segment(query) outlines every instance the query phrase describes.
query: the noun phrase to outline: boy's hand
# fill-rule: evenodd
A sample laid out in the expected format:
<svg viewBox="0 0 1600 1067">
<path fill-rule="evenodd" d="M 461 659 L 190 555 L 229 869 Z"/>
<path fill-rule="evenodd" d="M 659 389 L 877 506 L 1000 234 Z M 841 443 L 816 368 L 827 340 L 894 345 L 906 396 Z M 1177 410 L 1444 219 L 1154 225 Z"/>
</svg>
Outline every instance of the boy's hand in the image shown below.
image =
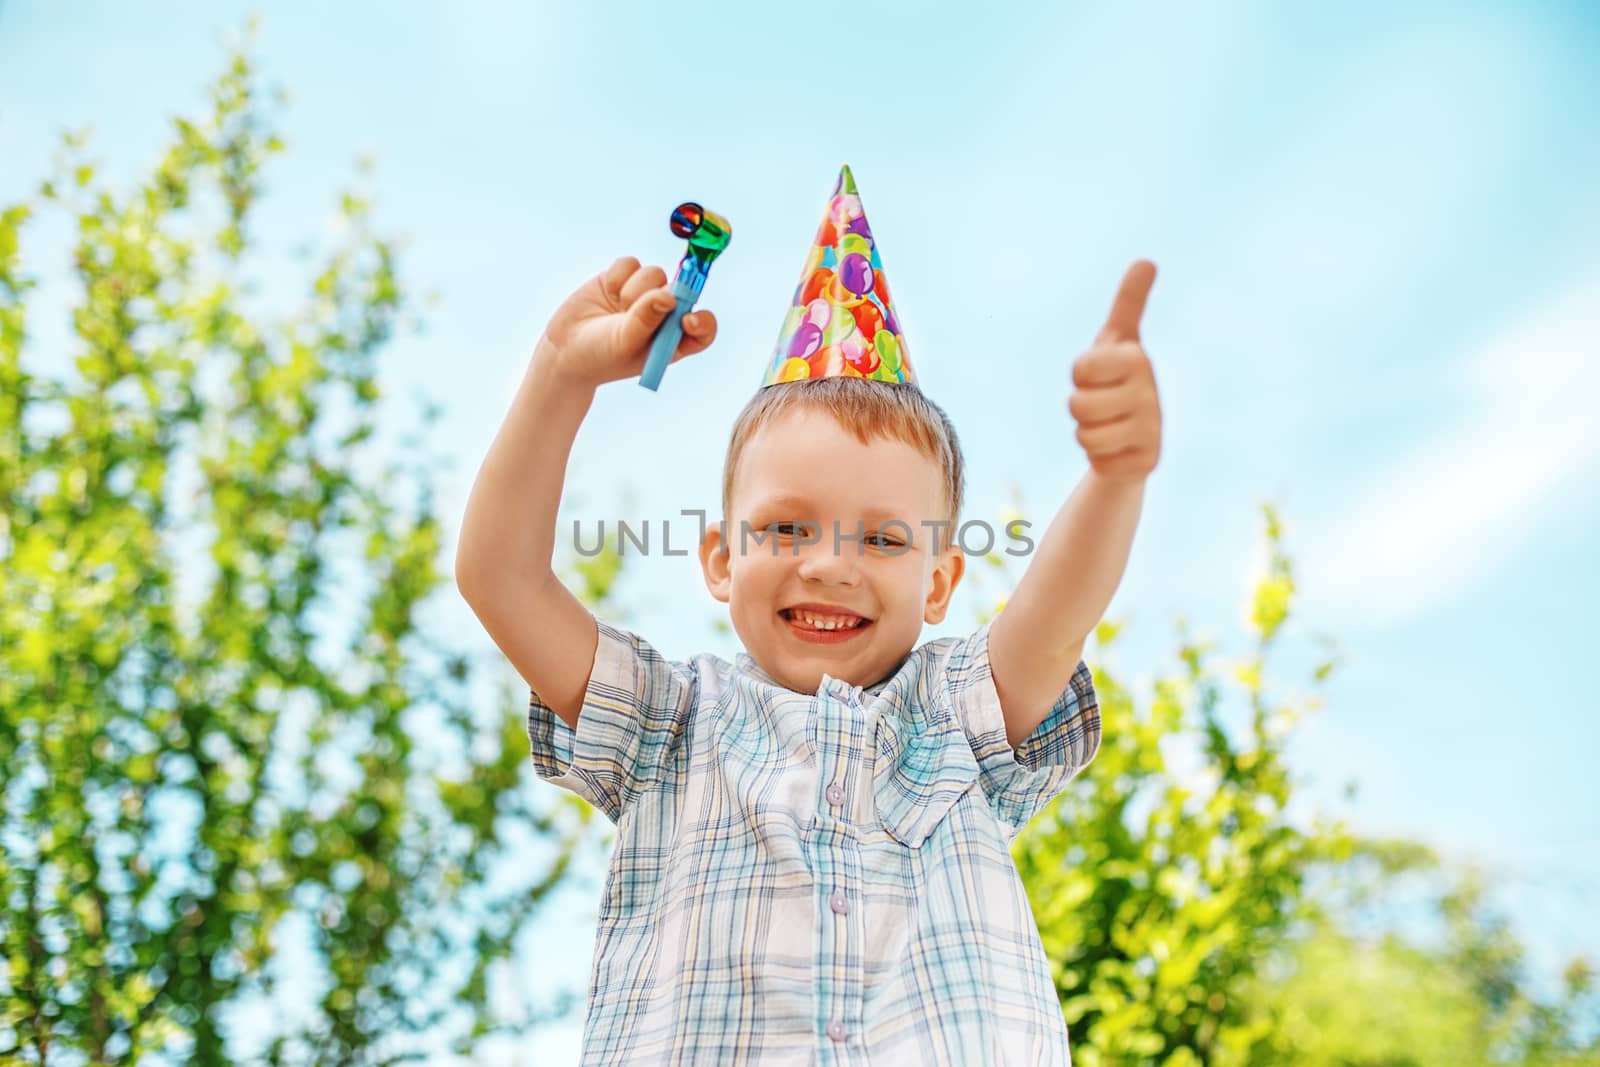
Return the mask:
<svg viewBox="0 0 1600 1067">
<path fill-rule="evenodd" d="M 654 331 L 676 305 L 665 273 L 659 266 L 642 267 L 634 257 L 623 257 L 575 291 L 554 313 L 536 347 L 533 357 L 540 372 L 588 389 L 642 373 Z M 671 361 L 705 350 L 715 338 L 717 326 L 712 312 L 695 310 L 683 318 L 683 338 Z"/>
<path fill-rule="evenodd" d="M 1068 402 L 1069 413 L 1078 421 L 1077 439 L 1084 448 L 1094 472 L 1112 481 L 1142 482 L 1158 464 L 1161 440 L 1161 413 L 1153 370 L 1139 340 L 1140 320 L 1156 273 L 1154 263 L 1139 259 L 1127 271 L 1109 316 L 1090 350 L 1073 363 L 1074 392 Z"/>
</svg>

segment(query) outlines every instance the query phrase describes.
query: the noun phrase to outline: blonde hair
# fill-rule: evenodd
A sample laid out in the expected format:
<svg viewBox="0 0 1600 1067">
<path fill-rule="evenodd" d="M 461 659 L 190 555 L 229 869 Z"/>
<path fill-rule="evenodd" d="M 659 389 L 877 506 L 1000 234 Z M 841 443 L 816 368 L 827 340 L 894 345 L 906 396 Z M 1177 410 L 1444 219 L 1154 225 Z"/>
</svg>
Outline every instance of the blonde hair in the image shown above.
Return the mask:
<svg viewBox="0 0 1600 1067">
<path fill-rule="evenodd" d="M 734 422 L 724 466 L 722 493 L 723 516 L 731 522 L 730 504 L 739 458 L 756 431 L 789 412 L 800 410 L 824 411 L 866 443 L 877 437 L 903 441 L 938 463 L 944 476 L 948 526 L 938 528 L 934 552 L 941 552 L 953 542 L 964 499 L 964 461 L 957 434 L 947 414 L 915 385 L 841 376 L 794 381 L 762 387 L 746 405 Z"/>
</svg>

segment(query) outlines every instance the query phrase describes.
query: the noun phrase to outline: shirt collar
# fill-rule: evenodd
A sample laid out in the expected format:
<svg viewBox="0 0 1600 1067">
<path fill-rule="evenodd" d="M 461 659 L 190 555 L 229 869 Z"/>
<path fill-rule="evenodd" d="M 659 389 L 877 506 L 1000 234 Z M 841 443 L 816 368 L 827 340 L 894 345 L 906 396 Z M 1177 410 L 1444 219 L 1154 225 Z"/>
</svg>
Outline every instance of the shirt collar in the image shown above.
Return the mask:
<svg viewBox="0 0 1600 1067">
<path fill-rule="evenodd" d="M 841 686 L 853 694 L 864 694 L 869 697 L 876 697 L 886 689 L 900 671 L 898 669 L 874 684 L 864 687 L 854 686 L 828 674 L 823 685 L 819 687 L 819 693 L 806 695 L 820 695 L 821 690 L 829 686 Z M 778 682 L 748 653 L 740 651 L 735 658 L 735 664 L 738 669 L 766 684 L 792 692 Z"/>
</svg>

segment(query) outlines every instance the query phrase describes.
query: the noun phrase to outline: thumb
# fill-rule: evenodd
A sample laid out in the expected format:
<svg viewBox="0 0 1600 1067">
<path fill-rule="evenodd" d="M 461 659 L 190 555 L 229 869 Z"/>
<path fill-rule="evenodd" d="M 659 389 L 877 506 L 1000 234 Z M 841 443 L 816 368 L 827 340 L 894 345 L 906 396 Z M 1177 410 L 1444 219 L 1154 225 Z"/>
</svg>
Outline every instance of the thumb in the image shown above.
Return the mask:
<svg viewBox="0 0 1600 1067">
<path fill-rule="evenodd" d="M 638 353 L 648 346 L 653 335 L 669 313 L 675 308 L 676 302 L 669 289 L 663 287 L 640 294 L 618 323 L 616 341 L 619 353 Z"/>
<path fill-rule="evenodd" d="M 1134 262 L 1127 271 L 1117 293 L 1110 313 L 1096 340 L 1096 344 L 1139 340 L 1140 323 L 1149 293 L 1156 276 L 1156 266 L 1148 260 L 1141 259 Z"/>
</svg>

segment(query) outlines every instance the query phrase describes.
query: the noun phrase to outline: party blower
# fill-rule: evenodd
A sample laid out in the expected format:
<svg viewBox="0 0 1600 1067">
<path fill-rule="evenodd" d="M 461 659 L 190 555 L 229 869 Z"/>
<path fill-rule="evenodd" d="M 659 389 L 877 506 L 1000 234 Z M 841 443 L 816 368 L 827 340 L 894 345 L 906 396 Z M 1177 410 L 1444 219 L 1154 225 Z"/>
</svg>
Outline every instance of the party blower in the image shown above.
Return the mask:
<svg viewBox="0 0 1600 1067">
<path fill-rule="evenodd" d="M 693 307 L 707 279 L 711 264 L 727 246 L 731 238 L 731 227 L 727 220 L 693 202 L 684 202 L 673 211 L 670 222 L 672 232 L 689 243 L 679 266 L 673 289 L 677 305 L 657 329 L 640 380 L 641 386 L 656 390 L 682 338 L 682 319 Z"/>
</svg>

